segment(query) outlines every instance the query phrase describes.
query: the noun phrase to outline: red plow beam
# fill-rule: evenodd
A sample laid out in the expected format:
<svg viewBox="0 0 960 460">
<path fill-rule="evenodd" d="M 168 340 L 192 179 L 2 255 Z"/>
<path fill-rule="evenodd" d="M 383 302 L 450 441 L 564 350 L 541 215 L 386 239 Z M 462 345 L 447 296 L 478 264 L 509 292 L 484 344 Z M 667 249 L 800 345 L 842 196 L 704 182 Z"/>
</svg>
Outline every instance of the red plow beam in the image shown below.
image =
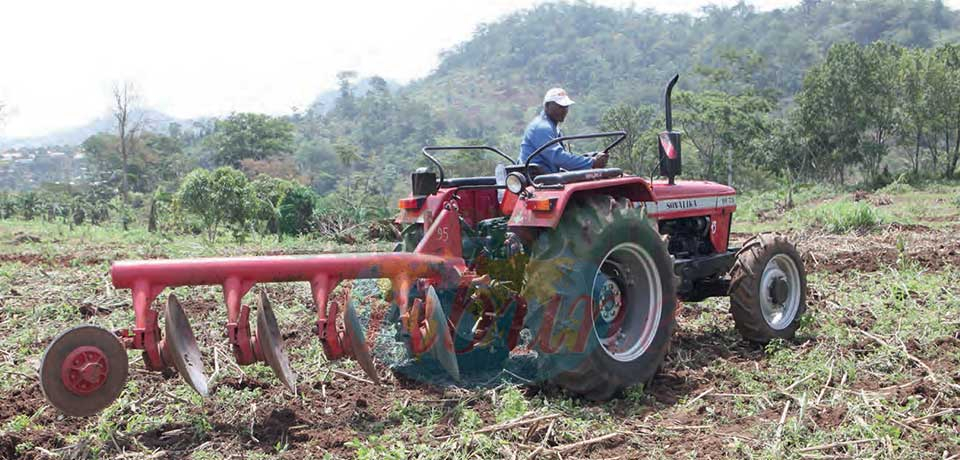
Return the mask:
<svg viewBox="0 0 960 460">
<path fill-rule="evenodd" d="M 310 283 L 317 310 L 318 333 L 328 359 L 338 359 L 347 354 L 354 355 L 361 350 L 350 350 L 338 332 L 336 322 L 339 306 L 334 303 L 328 308 L 329 293 L 344 279 L 390 279 L 397 304 L 404 310 L 412 283 L 419 279 L 426 279 L 437 285 L 458 285 L 465 270 L 463 258 L 414 253 L 359 253 L 331 255 L 241 257 L 116 262 L 110 267 L 114 287 L 132 289 L 134 298 L 135 326 L 132 335 L 126 333 L 124 340 L 127 347 L 145 350 L 145 362 L 150 369 L 162 369 L 171 365 L 165 358 L 156 311 L 150 306 L 162 290 L 168 287 L 206 285 L 222 285 L 228 312 L 227 333 L 238 362 L 242 365 L 263 360 L 255 339 L 251 340 L 248 318 L 249 308 L 241 305 L 241 299 L 256 283 L 288 282 L 301 281 Z M 406 320 L 409 316 L 403 310 L 400 316 Z"/>
</svg>

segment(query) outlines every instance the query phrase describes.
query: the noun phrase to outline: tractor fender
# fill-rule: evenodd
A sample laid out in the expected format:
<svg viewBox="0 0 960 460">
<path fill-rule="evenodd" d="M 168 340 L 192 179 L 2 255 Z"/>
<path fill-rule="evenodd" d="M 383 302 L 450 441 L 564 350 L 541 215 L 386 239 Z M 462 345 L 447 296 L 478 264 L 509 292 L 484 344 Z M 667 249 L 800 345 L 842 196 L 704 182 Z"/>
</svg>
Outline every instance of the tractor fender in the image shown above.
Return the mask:
<svg viewBox="0 0 960 460">
<path fill-rule="evenodd" d="M 401 209 L 399 216 L 395 219 L 395 223 L 408 225 L 417 223 L 420 224 L 431 222 L 441 211 L 444 203 L 452 199 L 455 193 L 456 189 L 452 188 L 442 188 L 437 193 L 422 198 L 423 202 L 419 207 L 412 209 Z"/>
<path fill-rule="evenodd" d="M 645 178 L 634 176 L 624 177 L 565 184 L 562 189 L 541 189 L 527 188 L 532 195 L 517 200 L 508 223 L 508 227 L 517 228 L 527 227 L 546 228 L 556 228 L 567 205 L 573 196 L 584 194 L 600 194 L 618 197 L 624 197 L 633 202 L 648 202 L 654 200 L 651 185 Z"/>
</svg>

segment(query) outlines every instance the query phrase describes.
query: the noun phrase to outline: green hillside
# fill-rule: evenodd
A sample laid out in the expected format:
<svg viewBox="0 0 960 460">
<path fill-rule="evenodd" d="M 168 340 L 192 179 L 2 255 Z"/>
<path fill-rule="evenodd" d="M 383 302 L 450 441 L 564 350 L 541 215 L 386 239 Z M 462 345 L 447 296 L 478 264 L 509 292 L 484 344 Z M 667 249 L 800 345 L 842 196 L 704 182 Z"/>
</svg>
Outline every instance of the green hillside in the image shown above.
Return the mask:
<svg viewBox="0 0 960 460">
<path fill-rule="evenodd" d="M 799 90 L 807 68 L 822 59 L 831 44 L 850 40 L 863 44 L 881 40 L 913 47 L 930 47 L 940 43 L 955 42 L 960 35 L 960 16 L 939 2 L 921 1 L 878 0 L 874 1 L 807 1 L 793 8 L 761 13 L 743 4 L 728 8 L 708 7 L 701 17 L 662 14 L 652 11 L 619 10 L 582 4 L 549 4 L 509 16 L 502 21 L 481 27 L 472 39 L 445 53 L 437 71 L 403 90 L 453 121 L 454 129 L 476 138 L 519 130 L 547 87 L 564 86 L 580 103 L 571 122 L 586 127 L 597 125 L 603 111 L 617 102 L 659 104 L 664 82 L 675 73 L 683 74 L 682 87 L 689 90 L 702 88 L 702 78 L 693 72 L 699 67 L 722 66 L 724 55 L 731 52 L 754 53 L 760 64 L 751 75 L 739 75 L 762 89 L 770 90 L 787 99 Z M 449 112 L 469 112 L 469 115 L 445 116 Z"/>
</svg>

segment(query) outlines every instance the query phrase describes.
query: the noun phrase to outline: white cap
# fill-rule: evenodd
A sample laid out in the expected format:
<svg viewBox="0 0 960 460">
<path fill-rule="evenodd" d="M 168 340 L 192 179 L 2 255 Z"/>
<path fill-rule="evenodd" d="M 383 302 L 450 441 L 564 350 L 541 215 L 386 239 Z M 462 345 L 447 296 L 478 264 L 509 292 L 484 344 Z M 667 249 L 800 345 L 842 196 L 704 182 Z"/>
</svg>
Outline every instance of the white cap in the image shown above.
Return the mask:
<svg viewBox="0 0 960 460">
<path fill-rule="evenodd" d="M 565 90 L 561 88 L 553 88 L 548 90 L 544 97 L 543 103 L 545 104 L 548 102 L 554 102 L 560 105 L 565 107 L 574 104 L 573 100 L 569 98 Z"/>
</svg>

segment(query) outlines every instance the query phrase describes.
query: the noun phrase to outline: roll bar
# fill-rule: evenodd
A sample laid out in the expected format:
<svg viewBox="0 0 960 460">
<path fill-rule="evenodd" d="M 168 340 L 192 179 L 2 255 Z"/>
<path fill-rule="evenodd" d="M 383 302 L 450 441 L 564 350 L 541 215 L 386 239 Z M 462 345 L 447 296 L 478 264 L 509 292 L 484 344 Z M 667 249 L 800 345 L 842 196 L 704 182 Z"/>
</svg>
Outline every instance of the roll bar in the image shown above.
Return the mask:
<svg viewBox="0 0 960 460">
<path fill-rule="evenodd" d="M 511 164 L 516 164 L 515 160 L 511 158 L 495 147 L 487 146 L 427 146 L 422 148 L 422 153 L 437 167 L 439 174 L 439 180 L 436 188 L 434 192 L 438 191 L 445 178 L 445 174 L 441 164 L 437 159 L 428 152 L 437 151 L 460 150 L 481 150 L 492 151 L 508 161 Z"/>
</svg>

